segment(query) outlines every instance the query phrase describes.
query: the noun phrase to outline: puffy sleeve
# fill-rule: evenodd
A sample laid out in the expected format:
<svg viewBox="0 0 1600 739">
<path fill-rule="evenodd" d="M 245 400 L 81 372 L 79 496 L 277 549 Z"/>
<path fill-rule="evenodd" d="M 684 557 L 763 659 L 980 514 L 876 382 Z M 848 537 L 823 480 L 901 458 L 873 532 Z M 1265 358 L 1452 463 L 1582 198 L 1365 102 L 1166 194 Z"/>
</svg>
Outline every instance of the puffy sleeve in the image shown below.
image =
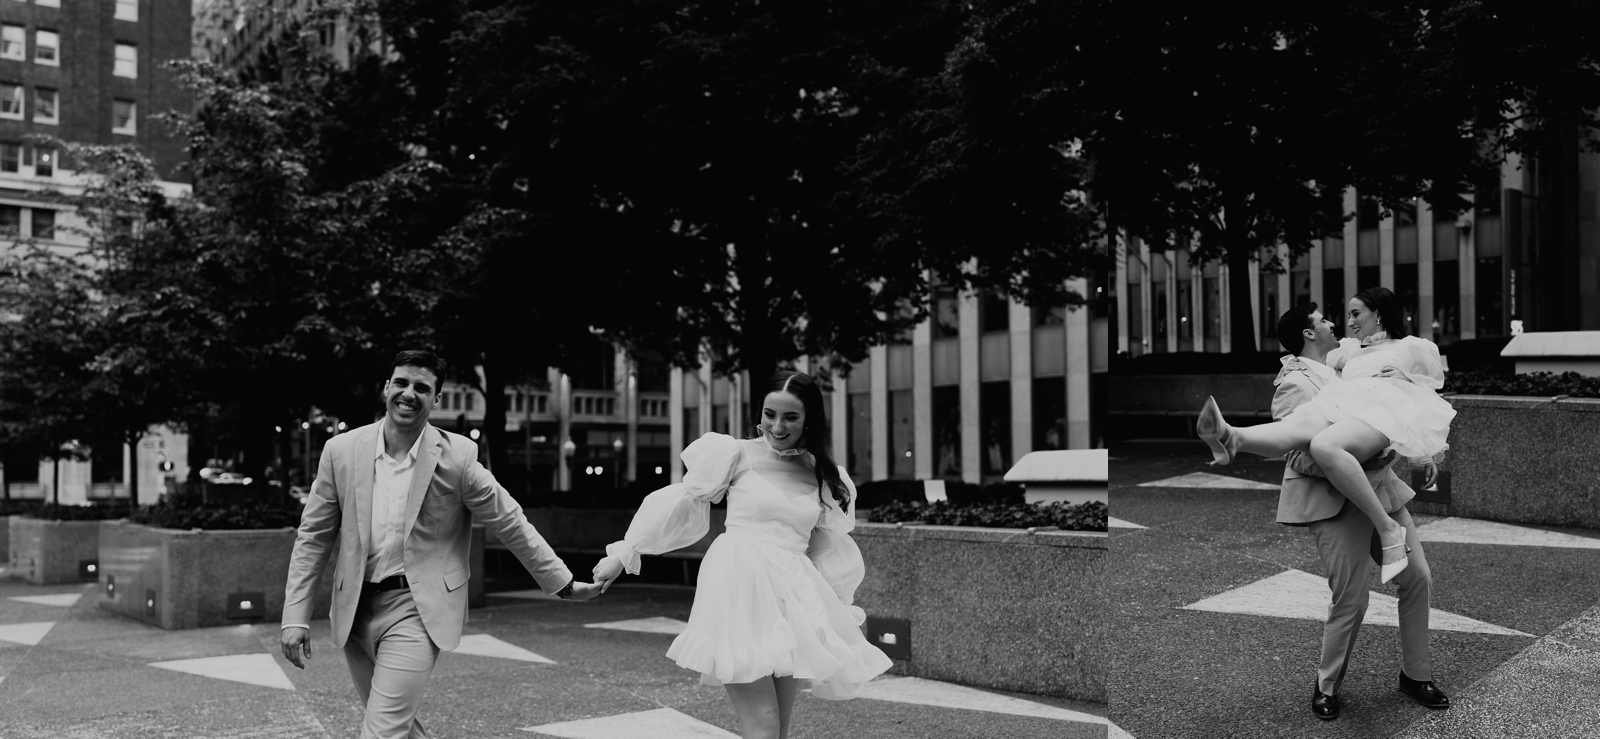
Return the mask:
<svg viewBox="0 0 1600 739">
<path fill-rule="evenodd" d="M 606 546 L 607 554 L 621 562 L 628 573 L 638 575 L 642 555 L 663 553 L 690 545 L 703 538 L 710 528 L 709 515 L 711 504 L 723 499 L 736 471 L 741 452 L 741 442 L 727 435 L 707 433 L 684 449 L 682 457 L 686 470 L 683 482 L 671 484 L 648 495 L 640 505 L 623 539 Z"/>
<path fill-rule="evenodd" d="M 847 512 L 829 495 L 826 501 L 827 509 L 820 518 L 810 537 L 807 555 L 844 605 L 849 608 L 858 626 L 866 621 L 864 611 L 853 604 L 853 594 L 865 576 L 864 562 L 859 549 L 849 535 L 855 525 L 854 511 L 856 492 L 853 482 L 841 466 L 838 471 L 850 505 Z"/>
<path fill-rule="evenodd" d="M 1437 391 L 1443 387 L 1444 377 L 1439 350 L 1434 342 L 1414 336 L 1409 336 L 1398 342 L 1398 350 L 1407 366 L 1401 368 L 1413 382 L 1420 386 Z"/>
<path fill-rule="evenodd" d="M 1362 347 L 1359 339 L 1347 337 L 1340 339 L 1338 347 L 1329 352 L 1326 359 L 1327 366 L 1342 372 L 1351 352 Z"/>
</svg>

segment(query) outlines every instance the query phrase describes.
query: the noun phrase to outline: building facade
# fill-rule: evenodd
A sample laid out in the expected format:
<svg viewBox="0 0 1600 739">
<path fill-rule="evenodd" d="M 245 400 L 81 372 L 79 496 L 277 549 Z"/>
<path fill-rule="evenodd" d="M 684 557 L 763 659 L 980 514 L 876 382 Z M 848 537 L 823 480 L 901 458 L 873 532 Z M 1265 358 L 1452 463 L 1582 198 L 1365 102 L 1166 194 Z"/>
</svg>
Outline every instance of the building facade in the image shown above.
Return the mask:
<svg viewBox="0 0 1600 739">
<path fill-rule="evenodd" d="M 1275 334 L 1277 318 L 1291 305 L 1316 302 L 1330 318 L 1342 314 L 1349 297 L 1361 289 L 1379 285 L 1391 288 L 1403 302 L 1410 332 L 1445 347 L 1462 340 L 1503 338 L 1526 331 L 1600 330 L 1600 155 L 1575 153 L 1534 159 L 1513 156 L 1473 194 L 1474 208 L 1462 213 L 1435 212 L 1423 200 L 1384 207 L 1352 190 L 1345 193 L 1344 210 L 1349 217 L 1342 234 L 1325 238 L 1292 261 L 1285 245 L 1276 251 L 1287 272 L 1263 272 L 1258 261 L 1250 262 L 1251 307 L 1256 343 L 1262 352 L 1281 349 Z M 1129 356 L 1171 352 L 1230 352 L 1234 344 L 1228 312 L 1231 305 L 1227 265 L 1214 262 L 1191 266 L 1186 249 L 1154 250 L 1137 238 L 1119 240 L 1114 285 L 1116 350 Z"/>
<path fill-rule="evenodd" d="M 84 225 L 72 211 L 70 198 L 81 193 L 82 179 L 56 149 L 29 136 L 49 135 L 69 142 L 134 145 L 153 160 L 163 188 L 172 196 L 189 189 L 183 145 L 148 115 L 171 110 L 189 112 L 193 100 L 163 63 L 190 57 L 190 3 L 186 0 L 5 0 L 0 3 L 0 253 L 27 239 L 60 251 L 80 250 L 88 241 L 74 229 Z M 181 480 L 188 474 L 186 438 L 159 427 L 141 443 L 137 456 L 125 447 L 93 450 L 88 461 L 0 460 L 0 484 L 11 497 L 59 499 L 63 503 L 128 496 L 125 481 L 138 473 L 142 500 L 152 500 L 168 476 Z"/>
</svg>

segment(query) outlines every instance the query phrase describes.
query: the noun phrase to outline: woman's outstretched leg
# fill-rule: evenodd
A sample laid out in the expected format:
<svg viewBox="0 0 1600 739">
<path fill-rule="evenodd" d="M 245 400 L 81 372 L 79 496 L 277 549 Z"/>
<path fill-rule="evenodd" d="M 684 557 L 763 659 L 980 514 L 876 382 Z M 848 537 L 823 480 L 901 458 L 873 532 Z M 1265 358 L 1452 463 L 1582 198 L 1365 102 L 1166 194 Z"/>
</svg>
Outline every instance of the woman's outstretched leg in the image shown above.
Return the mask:
<svg viewBox="0 0 1600 739">
<path fill-rule="evenodd" d="M 1310 439 L 1310 453 L 1332 484 L 1371 520 L 1380 538 L 1381 545 L 1386 547 L 1404 543 L 1403 527 L 1388 515 L 1361 466 L 1361 461 L 1380 454 L 1390 443 L 1387 437 L 1363 421 L 1351 418 L 1332 424 Z M 1383 550 L 1383 563 L 1388 564 L 1405 560 L 1405 550 L 1402 546 Z"/>
<path fill-rule="evenodd" d="M 1213 400 L 1209 399 L 1196 424 L 1197 434 L 1211 444 L 1218 463 L 1228 464 L 1239 451 L 1267 457 L 1281 457 L 1294 450 L 1307 451 L 1312 438 L 1330 425 L 1322 414 L 1312 413 L 1293 414 L 1281 421 L 1246 427 L 1234 427 L 1225 423 Z"/>
</svg>

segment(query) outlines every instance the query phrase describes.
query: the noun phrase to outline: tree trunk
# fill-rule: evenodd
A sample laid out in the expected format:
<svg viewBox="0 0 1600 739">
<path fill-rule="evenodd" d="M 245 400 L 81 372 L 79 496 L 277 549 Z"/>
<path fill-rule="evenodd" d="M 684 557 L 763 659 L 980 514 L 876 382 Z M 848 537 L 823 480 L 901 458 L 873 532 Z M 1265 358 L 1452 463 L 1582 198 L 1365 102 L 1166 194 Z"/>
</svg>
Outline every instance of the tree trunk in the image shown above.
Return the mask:
<svg viewBox="0 0 1600 739">
<path fill-rule="evenodd" d="M 138 444 L 145 434 L 136 432 L 127 436 L 127 443 L 129 450 L 129 472 L 128 477 L 129 507 L 133 508 L 139 506 L 138 489 L 139 473 L 138 466 Z"/>
<path fill-rule="evenodd" d="M 1230 293 L 1230 313 L 1231 351 L 1235 353 L 1253 353 L 1257 351 L 1256 334 L 1251 297 L 1251 284 L 1249 266 L 1253 247 L 1245 242 L 1243 226 L 1230 224 L 1227 236 L 1227 263 L 1229 270 L 1228 288 Z"/>
</svg>

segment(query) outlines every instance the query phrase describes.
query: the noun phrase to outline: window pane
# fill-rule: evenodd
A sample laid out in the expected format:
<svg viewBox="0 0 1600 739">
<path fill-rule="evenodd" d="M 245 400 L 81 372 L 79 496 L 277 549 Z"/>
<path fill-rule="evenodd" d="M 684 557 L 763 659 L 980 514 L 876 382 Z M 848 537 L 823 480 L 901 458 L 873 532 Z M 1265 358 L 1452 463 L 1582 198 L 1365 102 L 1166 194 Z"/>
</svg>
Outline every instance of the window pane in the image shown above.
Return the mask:
<svg viewBox="0 0 1600 739">
<path fill-rule="evenodd" d="M 1011 409 L 1010 382 L 986 382 L 980 385 L 979 403 L 981 462 L 982 473 L 986 478 L 1003 475 L 1011 468 Z"/>
<path fill-rule="evenodd" d="M 132 101 L 122 100 L 114 100 L 113 115 L 113 131 L 125 133 L 132 133 L 135 129 L 136 106 Z"/>
<path fill-rule="evenodd" d="M 15 59 L 25 59 L 25 27 L 5 24 L 0 30 L 0 57 Z"/>
<path fill-rule="evenodd" d="M 59 38 L 56 32 L 40 30 L 36 32 L 35 53 L 35 61 L 51 63 L 55 63 L 58 58 L 57 54 L 59 43 Z"/>
<path fill-rule="evenodd" d="M 35 208 L 32 211 L 32 223 L 33 237 L 40 239 L 55 239 L 55 230 L 56 214 L 54 210 Z"/>
<path fill-rule="evenodd" d="M 137 0 L 116 0 L 115 12 L 114 17 L 121 20 L 131 20 L 136 21 L 138 17 L 137 8 Z"/>
<path fill-rule="evenodd" d="M 23 88 L 19 85 L 11 85 L 0 85 L 0 115 L 17 118 L 22 117 L 23 101 Z"/>
<path fill-rule="evenodd" d="M 137 51 L 135 46 L 127 44 L 116 44 L 115 51 L 114 76 L 136 78 Z"/>
<path fill-rule="evenodd" d="M 34 120 L 53 122 L 58 119 L 58 92 L 51 89 L 37 88 L 35 98 L 36 103 Z"/>
<path fill-rule="evenodd" d="M 9 236 L 15 236 L 20 233 L 21 213 L 21 208 L 17 206 L 5 205 L 0 205 L 0 233 Z"/>
<path fill-rule="evenodd" d="M 16 173 L 20 172 L 21 149 L 20 145 L 12 144 L 0 144 L 0 172 Z"/>
<path fill-rule="evenodd" d="M 56 159 L 56 152 L 52 149 L 35 148 L 35 174 L 40 177 L 49 177 L 53 176 L 54 167 Z"/>
</svg>

